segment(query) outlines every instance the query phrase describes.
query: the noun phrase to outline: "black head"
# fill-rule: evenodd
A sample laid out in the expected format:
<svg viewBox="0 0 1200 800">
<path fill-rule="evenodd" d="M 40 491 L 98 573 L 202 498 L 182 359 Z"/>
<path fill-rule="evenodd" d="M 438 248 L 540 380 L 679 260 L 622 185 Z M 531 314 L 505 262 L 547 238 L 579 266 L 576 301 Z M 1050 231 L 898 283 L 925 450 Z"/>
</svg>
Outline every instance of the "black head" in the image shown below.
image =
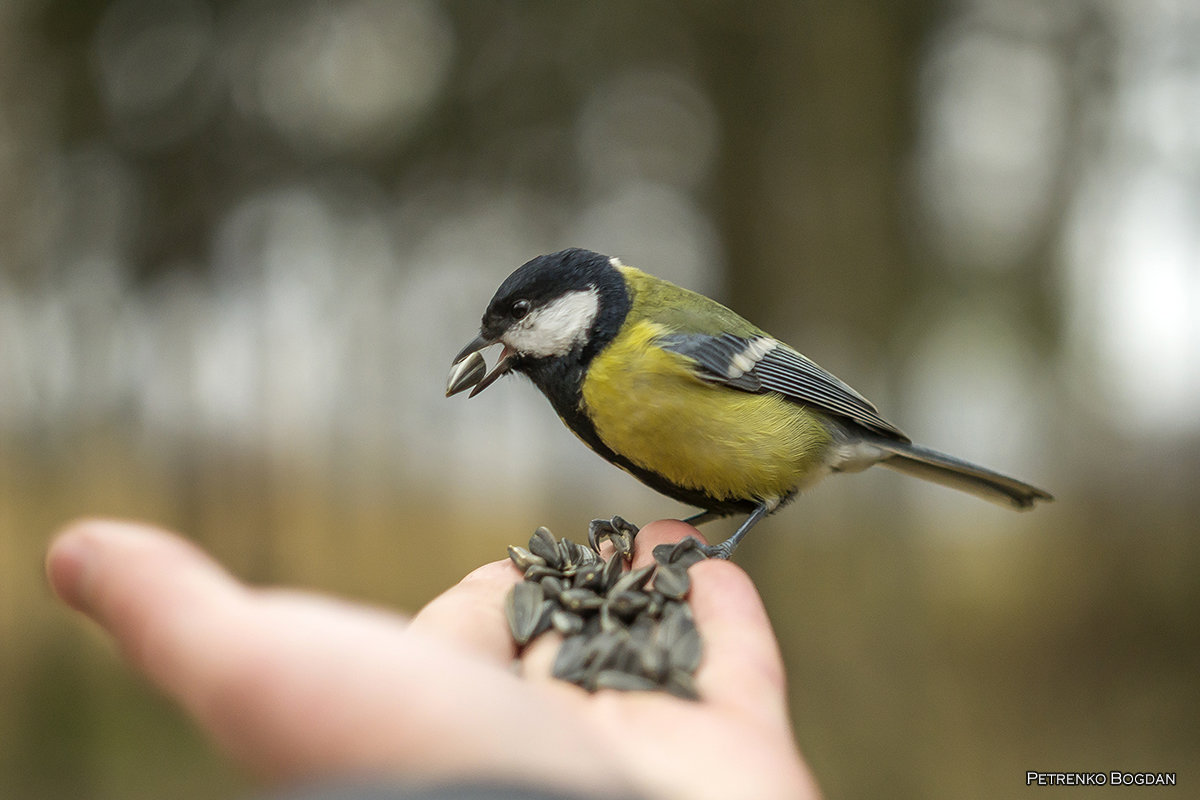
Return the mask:
<svg viewBox="0 0 1200 800">
<path fill-rule="evenodd" d="M 583 249 L 569 249 L 532 259 L 512 273 L 499 287 L 483 315 L 479 336 L 461 351 L 455 361 L 456 366 L 483 348 L 498 342 L 504 343 L 504 352 L 495 368 L 476 384 L 471 394 L 476 394 L 510 368 L 533 374 L 551 361 L 584 364 L 616 335 L 630 307 L 630 299 L 623 277 L 609 257 Z M 471 384 L 465 382 L 454 390 L 459 391 Z"/>
<path fill-rule="evenodd" d="M 534 258 L 513 272 L 498 288 L 482 318 L 481 333 L 496 340 L 523 324 L 529 327 L 527 349 L 513 346 L 520 355 L 563 355 L 559 339 L 579 334 L 573 328 L 579 324 L 586 338 L 591 338 L 593 325 L 601 316 L 600 312 L 617 302 L 625 295 L 624 282 L 609 257 L 592 251 L 574 248 Z M 543 325 L 529 324 L 529 317 L 543 315 Z"/>
</svg>

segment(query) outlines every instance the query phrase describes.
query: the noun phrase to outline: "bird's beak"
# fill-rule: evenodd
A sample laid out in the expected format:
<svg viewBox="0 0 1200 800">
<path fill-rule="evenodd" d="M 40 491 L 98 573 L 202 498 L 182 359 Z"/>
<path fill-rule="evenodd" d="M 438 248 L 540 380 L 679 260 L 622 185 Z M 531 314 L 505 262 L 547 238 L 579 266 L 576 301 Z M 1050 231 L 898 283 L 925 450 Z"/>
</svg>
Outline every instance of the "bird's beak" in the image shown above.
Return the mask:
<svg viewBox="0 0 1200 800">
<path fill-rule="evenodd" d="M 490 372 L 486 372 L 486 363 L 480 351 L 500 341 L 486 337 L 482 333 L 463 348 L 454 359 L 447 381 L 446 396 L 452 396 L 470 387 L 474 387 L 468 397 L 473 397 L 496 381 L 501 376 L 509 371 L 513 352 L 506 345 L 499 360 Z"/>
</svg>

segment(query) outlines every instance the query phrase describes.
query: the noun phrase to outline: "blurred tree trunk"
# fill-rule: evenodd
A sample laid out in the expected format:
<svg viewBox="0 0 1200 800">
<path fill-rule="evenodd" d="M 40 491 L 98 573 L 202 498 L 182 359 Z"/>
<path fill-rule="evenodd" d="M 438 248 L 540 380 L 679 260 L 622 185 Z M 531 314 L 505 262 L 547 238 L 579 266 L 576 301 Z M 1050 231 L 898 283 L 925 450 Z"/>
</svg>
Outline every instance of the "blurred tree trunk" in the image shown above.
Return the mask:
<svg viewBox="0 0 1200 800">
<path fill-rule="evenodd" d="M 884 341 L 898 314 L 910 269 L 899 224 L 904 160 L 912 135 L 911 104 L 907 100 L 924 36 L 933 19 L 934 3 L 791 3 L 755 4 L 753 15 L 740 11 L 736 29 L 723 17 L 710 20 L 706 51 L 724 54 L 704 64 L 710 89 L 723 118 L 723 160 L 714 203 L 728 250 L 729 270 L 726 298 L 737 308 L 751 309 L 762 326 L 786 337 L 820 329 L 825 319 L 840 329 L 860 330 L 869 341 Z"/>
</svg>

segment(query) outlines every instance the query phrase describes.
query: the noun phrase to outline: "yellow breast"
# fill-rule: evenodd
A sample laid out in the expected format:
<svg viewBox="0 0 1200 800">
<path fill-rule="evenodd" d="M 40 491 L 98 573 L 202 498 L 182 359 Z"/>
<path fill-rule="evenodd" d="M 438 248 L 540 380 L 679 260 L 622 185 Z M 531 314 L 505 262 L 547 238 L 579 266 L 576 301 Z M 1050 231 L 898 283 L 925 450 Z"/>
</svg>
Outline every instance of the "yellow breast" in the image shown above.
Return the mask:
<svg viewBox="0 0 1200 800">
<path fill-rule="evenodd" d="M 593 361 L 582 386 L 583 402 L 599 436 L 613 451 L 680 486 L 695 489 L 719 499 L 775 500 L 823 475 L 823 457 L 832 437 L 814 413 L 773 393 L 757 395 L 707 383 L 694 376 L 685 357 L 650 345 L 655 338 L 667 332 L 659 325 L 643 320 L 632 323 Z"/>
</svg>

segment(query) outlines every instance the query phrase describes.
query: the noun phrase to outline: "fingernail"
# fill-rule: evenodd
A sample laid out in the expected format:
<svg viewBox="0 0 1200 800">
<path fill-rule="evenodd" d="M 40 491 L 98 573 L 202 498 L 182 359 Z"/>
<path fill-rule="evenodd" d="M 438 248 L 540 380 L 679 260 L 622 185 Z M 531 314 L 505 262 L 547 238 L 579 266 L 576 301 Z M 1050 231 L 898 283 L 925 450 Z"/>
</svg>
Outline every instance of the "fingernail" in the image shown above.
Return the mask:
<svg viewBox="0 0 1200 800">
<path fill-rule="evenodd" d="M 49 548 L 46 563 L 47 576 L 53 589 L 60 599 L 73 608 L 86 613 L 90 606 L 90 574 L 95 561 L 95 547 L 89 537 L 82 531 L 64 533 Z"/>
</svg>

